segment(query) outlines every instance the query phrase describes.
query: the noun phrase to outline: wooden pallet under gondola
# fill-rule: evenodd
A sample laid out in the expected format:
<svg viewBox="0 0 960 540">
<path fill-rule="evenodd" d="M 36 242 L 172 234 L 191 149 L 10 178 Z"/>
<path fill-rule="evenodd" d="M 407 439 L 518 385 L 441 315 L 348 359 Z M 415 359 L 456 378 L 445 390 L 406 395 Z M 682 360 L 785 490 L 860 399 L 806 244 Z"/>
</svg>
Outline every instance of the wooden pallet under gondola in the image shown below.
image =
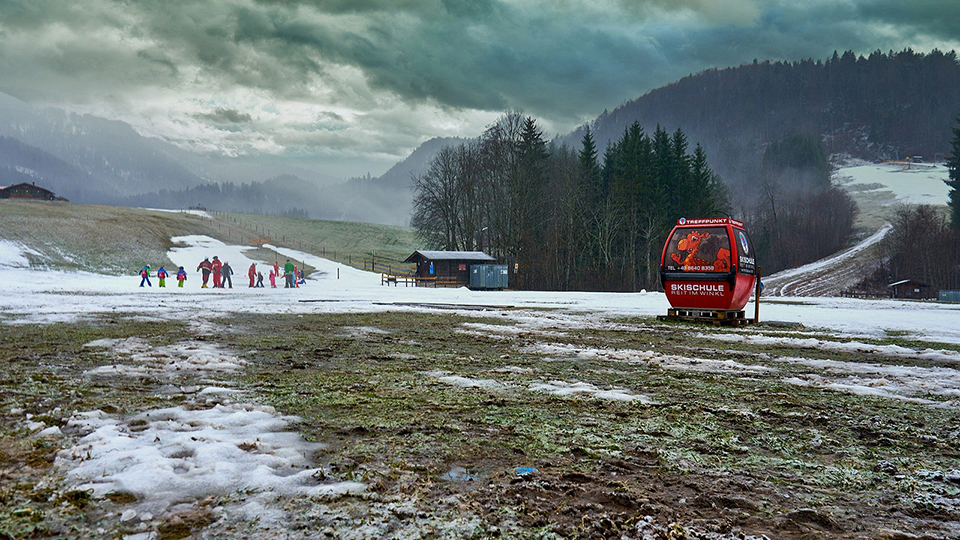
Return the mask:
<svg viewBox="0 0 960 540">
<path fill-rule="evenodd" d="M 739 327 L 755 323 L 754 319 L 746 318 L 744 310 L 718 310 L 687 308 L 668 308 L 668 315 L 663 315 L 657 316 L 658 320 L 680 322 L 708 323 L 718 326 L 735 326 Z"/>
</svg>

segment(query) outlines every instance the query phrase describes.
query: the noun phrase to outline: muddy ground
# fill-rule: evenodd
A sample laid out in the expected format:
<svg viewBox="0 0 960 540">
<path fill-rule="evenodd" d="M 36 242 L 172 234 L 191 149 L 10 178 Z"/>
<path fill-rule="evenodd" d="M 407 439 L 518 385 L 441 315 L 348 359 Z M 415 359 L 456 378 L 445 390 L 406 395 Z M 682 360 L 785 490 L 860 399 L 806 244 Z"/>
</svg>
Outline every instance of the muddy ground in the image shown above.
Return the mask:
<svg viewBox="0 0 960 540">
<path fill-rule="evenodd" d="M 920 354 L 889 355 L 872 346 L 899 345 L 906 351 L 930 348 L 897 337 L 868 341 L 862 350 L 812 346 L 797 340 L 765 344 L 711 339 L 715 333 L 742 336 L 744 331 L 662 323 L 648 319 L 608 320 L 598 315 L 519 311 L 476 313 L 437 311 L 341 315 L 233 316 L 196 325 L 111 318 L 91 323 L 0 327 L 0 539 L 13 538 L 479 538 L 889 538 L 960 538 L 960 417 L 955 396 L 939 391 L 886 396 L 851 394 L 840 385 L 806 384 L 818 360 L 913 370 L 955 369 L 950 362 Z M 277 497 L 268 509 L 283 519 L 259 520 L 218 511 L 253 495 L 244 491 L 191 502 L 192 509 L 137 523 L 121 519 L 139 496 L 115 492 L 99 498 L 66 482 L 63 454 L 79 437 L 67 421 L 75 412 L 100 410 L 122 419 L 176 403 L 212 408 L 227 397 L 197 397 L 203 385 L 234 386 L 245 399 L 300 418 L 294 427 L 304 439 L 327 445 L 310 456 L 320 482 L 363 482 L 363 492 L 312 497 Z M 157 347 L 190 339 L 213 343 L 247 362 L 241 373 L 173 374 L 174 393 L 152 376 L 89 376 L 90 369 L 135 359 L 84 345 L 98 339 L 137 337 Z M 795 328 L 758 327 L 747 333 L 837 343 L 849 340 Z M 61 427 L 62 436 L 38 437 L 39 425 Z M 957 346 L 934 345 L 951 353 Z"/>
</svg>

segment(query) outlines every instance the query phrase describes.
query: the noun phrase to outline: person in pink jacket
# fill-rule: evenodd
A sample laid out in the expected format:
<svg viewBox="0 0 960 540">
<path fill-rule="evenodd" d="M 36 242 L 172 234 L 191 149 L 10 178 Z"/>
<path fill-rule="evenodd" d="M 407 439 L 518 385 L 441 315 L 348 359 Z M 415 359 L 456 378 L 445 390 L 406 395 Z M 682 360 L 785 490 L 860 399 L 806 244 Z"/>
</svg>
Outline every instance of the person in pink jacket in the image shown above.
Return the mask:
<svg viewBox="0 0 960 540">
<path fill-rule="evenodd" d="M 275 270 L 271 269 L 269 273 L 269 279 L 271 284 L 271 288 L 276 288 L 276 280 L 277 274 Z"/>
</svg>

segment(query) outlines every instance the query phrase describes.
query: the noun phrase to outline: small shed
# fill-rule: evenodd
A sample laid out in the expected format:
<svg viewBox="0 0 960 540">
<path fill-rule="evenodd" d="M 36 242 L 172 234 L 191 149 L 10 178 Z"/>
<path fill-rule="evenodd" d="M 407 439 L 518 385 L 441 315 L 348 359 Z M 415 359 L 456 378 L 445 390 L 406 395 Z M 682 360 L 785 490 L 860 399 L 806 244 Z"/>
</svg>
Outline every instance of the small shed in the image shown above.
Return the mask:
<svg viewBox="0 0 960 540">
<path fill-rule="evenodd" d="M 45 188 L 29 183 L 20 183 L 0 188 L 0 199 L 6 199 L 10 198 L 15 199 L 58 200 L 53 192 Z"/>
<path fill-rule="evenodd" d="M 417 250 L 403 262 L 410 263 L 416 263 L 416 278 L 435 279 L 438 284 L 458 286 L 465 286 L 469 284 L 471 265 L 480 264 L 487 264 L 496 262 L 495 258 L 485 253 L 478 251 L 421 251 Z"/>
<path fill-rule="evenodd" d="M 909 279 L 905 279 L 888 284 L 888 290 L 891 298 L 924 299 L 937 298 L 932 294 L 928 285 Z"/>
</svg>

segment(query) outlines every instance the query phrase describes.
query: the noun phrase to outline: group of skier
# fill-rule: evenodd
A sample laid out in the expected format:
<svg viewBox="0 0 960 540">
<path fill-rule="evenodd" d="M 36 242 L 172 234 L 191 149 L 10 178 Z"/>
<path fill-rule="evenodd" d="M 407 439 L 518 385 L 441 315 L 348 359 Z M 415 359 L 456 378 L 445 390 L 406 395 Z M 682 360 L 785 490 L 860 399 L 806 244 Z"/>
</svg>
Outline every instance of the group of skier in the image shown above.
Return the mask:
<svg viewBox="0 0 960 540">
<path fill-rule="evenodd" d="M 229 263 L 220 261 L 218 256 L 213 256 L 213 260 L 206 258 L 198 265 L 197 269 L 202 275 L 202 288 L 208 288 L 211 274 L 213 278 L 213 288 L 233 288 L 232 283 L 233 270 Z M 293 288 L 305 283 L 304 273 L 288 259 L 283 268 L 283 275 L 285 279 L 284 288 Z M 251 263 L 248 270 L 249 288 L 265 288 L 263 281 L 264 277 L 263 273 L 258 271 L 255 263 Z M 277 288 L 276 279 L 281 275 L 279 264 L 276 260 L 269 272 L 269 280 L 272 288 Z M 152 287 L 150 280 L 150 265 L 145 265 L 140 272 L 141 280 L 140 287 L 148 286 Z M 162 265 L 156 272 L 156 276 L 159 282 L 159 287 L 165 287 L 165 280 L 169 274 Z M 178 287 L 183 288 L 187 275 L 184 267 L 180 266 L 176 276 Z"/>
<path fill-rule="evenodd" d="M 144 283 L 148 286 L 152 287 L 152 283 L 150 281 L 150 265 L 145 265 L 140 272 L 141 280 L 140 287 L 144 287 Z M 156 276 L 158 280 L 158 287 L 165 287 L 165 281 L 168 276 L 167 270 L 162 266 L 156 271 Z M 176 278 L 178 282 L 178 287 L 182 289 L 187 277 L 184 267 L 180 266 L 177 273 Z"/>
</svg>

